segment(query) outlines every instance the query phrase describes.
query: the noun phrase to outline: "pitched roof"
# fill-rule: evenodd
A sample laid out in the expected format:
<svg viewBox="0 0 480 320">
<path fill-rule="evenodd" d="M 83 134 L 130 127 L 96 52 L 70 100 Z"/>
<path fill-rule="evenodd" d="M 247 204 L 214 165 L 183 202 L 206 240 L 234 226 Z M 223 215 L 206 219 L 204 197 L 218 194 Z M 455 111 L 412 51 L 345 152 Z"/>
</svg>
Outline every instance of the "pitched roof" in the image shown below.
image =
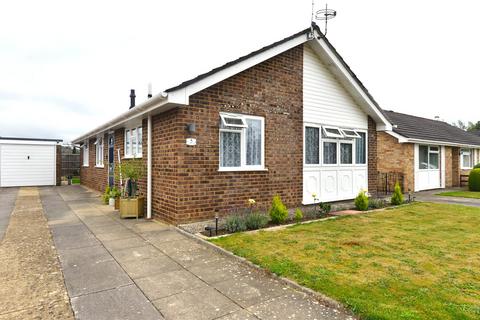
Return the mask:
<svg viewBox="0 0 480 320">
<path fill-rule="evenodd" d="M 446 143 L 466 145 L 473 145 L 480 146 L 480 137 L 474 135 L 468 132 L 442 121 L 434 120 L 396 112 L 384 110 L 384 113 L 393 125 L 394 126 L 393 131 L 401 136 L 412 139 L 425 140 Z"/>
<path fill-rule="evenodd" d="M 477 130 L 475 131 L 470 132 L 475 135 L 480 137 L 480 130 Z"/>
</svg>

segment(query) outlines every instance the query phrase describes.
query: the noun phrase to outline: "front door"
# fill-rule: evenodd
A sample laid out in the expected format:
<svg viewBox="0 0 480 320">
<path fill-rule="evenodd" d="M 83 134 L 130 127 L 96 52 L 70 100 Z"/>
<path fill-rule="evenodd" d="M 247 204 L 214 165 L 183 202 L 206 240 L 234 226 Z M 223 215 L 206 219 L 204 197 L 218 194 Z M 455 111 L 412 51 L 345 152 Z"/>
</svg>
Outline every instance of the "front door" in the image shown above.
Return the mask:
<svg viewBox="0 0 480 320">
<path fill-rule="evenodd" d="M 441 165 L 443 156 L 441 150 L 441 146 L 429 145 L 416 145 L 417 150 L 416 173 L 415 180 L 416 178 L 416 191 L 434 189 L 441 188 L 442 186 Z"/>
<path fill-rule="evenodd" d="M 113 135 L 109 135 L 108 142 L 108 176 L 109 186 L 112 187 L 114 186 L 114 172 L 115 168 L 114 167 L 114 137 Z"/>
</svg>

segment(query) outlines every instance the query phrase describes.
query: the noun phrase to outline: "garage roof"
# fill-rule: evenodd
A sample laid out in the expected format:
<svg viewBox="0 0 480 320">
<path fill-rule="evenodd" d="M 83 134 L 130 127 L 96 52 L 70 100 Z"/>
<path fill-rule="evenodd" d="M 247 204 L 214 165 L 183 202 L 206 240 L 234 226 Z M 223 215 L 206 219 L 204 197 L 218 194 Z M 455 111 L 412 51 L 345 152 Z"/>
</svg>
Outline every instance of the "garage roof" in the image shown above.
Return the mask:
<svg viewBox="0 0 480 320">
<path fill-rule="evenodd" d="M 384 113 L 393 125 L 393 131 L 398 134 L 406 138 L 420 140 L 424 140 L 448 144 L 471 145 L 480 146 L 480 137 L 449 124 L 443 121 L 429 119 L 391 111 L 384 110 Z"/>
<path fill-rule="evenodd" d="M 12 137 L 4 137 L 0 136 L 0 140 L 6 140 L 25 141 L 38 141 L 51 142 L 55 142 L 59 143 L 64 141 L 61 139 L 53 139 L 35 138 L 30 138 Z"/>
</svg>

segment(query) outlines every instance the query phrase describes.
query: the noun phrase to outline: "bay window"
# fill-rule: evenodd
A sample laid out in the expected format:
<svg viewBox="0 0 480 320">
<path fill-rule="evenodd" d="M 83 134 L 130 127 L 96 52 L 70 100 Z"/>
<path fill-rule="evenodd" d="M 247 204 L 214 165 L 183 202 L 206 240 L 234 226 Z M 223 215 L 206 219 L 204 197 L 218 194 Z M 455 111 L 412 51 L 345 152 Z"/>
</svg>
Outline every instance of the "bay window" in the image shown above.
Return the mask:
<svg viewBox="0 0 480 320">
<path fill-rule="evenodd" d="M 100 137 L 98 138 L 97 138 L 95 143 L 96 149 L 96 166 L 99 167 L 103 167 L 104 150 L 104 146 L 103 139 L 104 138 Z"/>
<path fill-rule="evenodd" d="M 260 117 L 236 114 L 222 113 L 220 115 L 221 120 L 220 124 L 219 143 L 219 170 L 227 171 L 230 170 L 255 170 L 264 169 L 264 118 Z"/>
<path fill-rule="evenodd" d="M 472 149 L 461 149 L 460 152 L 461 169 L 472 169 L 473 167 L 473 154 Z"/>
<path fill-rule="evenodd" d="M 366 132 L 354 129 L 341 129 L 336 127 L 313 125 L 306 125 L 304 135 L 304 161 L 305 165 L 326 165 L 330 166 L 337 165 L 365 165 L 367 162 L 367 137 Z"/>
<path fill-rule="evenodd" d="M 138 127 L 130 128 L 125 130 L 125 157 L 131 158 L 134 157 L 142 157 L 142 127 L 140 126 Z"/>
</svg>

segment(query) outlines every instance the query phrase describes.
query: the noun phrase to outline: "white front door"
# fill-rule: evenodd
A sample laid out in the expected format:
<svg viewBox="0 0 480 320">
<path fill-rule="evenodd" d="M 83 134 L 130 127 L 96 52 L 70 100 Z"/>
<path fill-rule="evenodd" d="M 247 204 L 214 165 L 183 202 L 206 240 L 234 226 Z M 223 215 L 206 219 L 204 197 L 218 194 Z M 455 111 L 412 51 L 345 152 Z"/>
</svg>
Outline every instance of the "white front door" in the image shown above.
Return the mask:
<svg viewBox="0 0 480 320">
<path fill-rule="evenodd" d="M 55 185 L 56 175 L 56 147 L 51 145 L 38 145 L 16 144 L 2 144 L 0 147 L 0 187 L 29 186 Z"/>
<path fill-rule="evenodd" d="M 444 148 L 434 145 L 416 145 L 415 146 L 415 191 L 443 188 L 444 184 L 444 178 L 445 170 L 443 170 L 445 161 Z"/>
</svg>

